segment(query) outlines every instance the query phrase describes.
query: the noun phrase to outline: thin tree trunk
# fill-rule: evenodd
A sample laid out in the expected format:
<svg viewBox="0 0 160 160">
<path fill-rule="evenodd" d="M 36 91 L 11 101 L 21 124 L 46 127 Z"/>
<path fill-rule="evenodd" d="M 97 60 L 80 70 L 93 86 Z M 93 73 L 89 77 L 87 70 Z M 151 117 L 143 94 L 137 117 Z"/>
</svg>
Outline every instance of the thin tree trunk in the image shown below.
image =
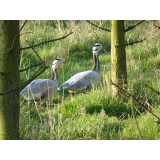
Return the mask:
<svg viewBox="0 0 160 160">
<path fill-rule="evenodd" d="M 19 58 L 20 54 L 19 37 L 19 21 L 17 20 L 12 21 L 8 20 L 9 21 L 0 21 L 0 93 L 3 92 L 10 90 L 16 86 L 19 85 L 20 78 L 19 69 Z M 14 91 L 14 92 L 4 95 L 0 96 L 0 139 L 19 139 L 19 103 L 20 99 L 19 95 L 19 91 Z"/>
<path fill-rule="evenodd" d="M 111 61 L 112 79 L 113 83 L 114 83 L 124 88 L 127 84 L 127 75 L 126 60 L 125 43 L 125 36 L 124 21 L 122 20 L 112 20 L 111 37 Z M 114 97 L 118 95 L 119 93 L 119 89 L 115 86 L 113 84 L 112 89 L 112 96 Z"/>
</svg>

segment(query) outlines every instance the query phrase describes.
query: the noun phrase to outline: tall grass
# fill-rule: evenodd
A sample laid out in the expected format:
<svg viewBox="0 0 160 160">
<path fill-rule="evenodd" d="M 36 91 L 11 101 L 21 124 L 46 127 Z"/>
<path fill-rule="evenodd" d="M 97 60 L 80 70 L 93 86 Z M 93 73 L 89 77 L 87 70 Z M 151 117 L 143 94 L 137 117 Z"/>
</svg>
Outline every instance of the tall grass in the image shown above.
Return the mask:
<svg viewBox="0 0 160 160">
<path fill-rule="evenodd" d="M 65 25 L 59 21 L 54 21 L 55 27 L 51 21 L 29 21 L 22 32 L 27 33 L 21 36 L 21 47 L 27 46 L 26 39 L 33 45 L 42 41 L 48 40 L 60 37 L 66 34 L 72 30 L 74 33 L 65 39 L 37 47 L 35 49 L 43 59 L 47 59 L 50 55 L 54 57 L 46 64 L 51 67 L 52 62 L 55 58 L 60 57 L 70 62 L 61 67 L 58 68 L 59 76 L 59 83 L 61 84 L 77 72 L 83 71 L 91 69 L 93 64 L 92 55 L 92 45 L 100 41 L 99 40 L 96 35 L 97 35 L 106 47 L 106 51 L 101 51 L 99 55 L 101 66 L 101 79 L 99 85 L 89 93 L 85 94 L 74 94 L 74 99 L 72 102 L 67 91 L 58 91 L 54 97 L 40 102 L 39 115 L 37 112 L 33 102 L 24 102 L 24 98 L 21 96 L 21 104 L 24 103 L 20 108 L 20 131 L 21 139 L 139 139 L 137 131 L 132 116 L 129 101 L 122 99 L 112 99 L 111 94 L 111 86 L 107 77 L 111 77 L 111 70 L 110 66 L 111 62 L 110 55 L 110 33 L 91 27 L 91 25 L 81 21 L 64 21 Z M 142 43 L 133 45 L 126 48 L 127 58 L 128 83 L 129 87 L 136 97 L 150 104 L 153 112 L 160 116 L 159 111 L 159 103 L 158 96 L 143 85 L 147 83 L 158 90 L 160 89 L 160 76 L 159 72 L 160 68 L 159 37 L 160 31 L 154 28 L 151 23 L 144 23 L 126 34 L 126 41 L 128 42 L 147 37 L 148 39 Z M 156 119 L 151 115 L 145 111 L 137 104 L 135 104 L 137 119 L 144 139 L 160 139 L 159 126 L 154 122 Z M 39 63 L 39 60 L 31 49 L 22 51 L 21 56 L 21 69 L 31 65 Z M 28 79 L 35 72 L 35 68 L 26 71 L 21 74 L 21 81 Z M 48 69 L 37 78 L 50 78 L 50 69 Z M 110 27 L 110 23 L 107 21 L 94 21 L 105 27 Z"/>
</svg>

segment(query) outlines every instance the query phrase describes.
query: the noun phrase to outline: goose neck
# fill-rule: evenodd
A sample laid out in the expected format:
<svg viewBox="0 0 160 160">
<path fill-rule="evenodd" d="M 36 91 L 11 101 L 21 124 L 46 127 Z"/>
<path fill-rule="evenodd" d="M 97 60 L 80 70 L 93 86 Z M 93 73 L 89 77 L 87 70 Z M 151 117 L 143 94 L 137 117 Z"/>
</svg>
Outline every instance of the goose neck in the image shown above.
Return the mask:
<svg viewBox="0 0 160 160">
<path fill-rule="evenodd" d="M 58 81 L 58 75 L 57 68 L 52 68 L 51 71 L 51 79 L 54 80 Z"/>
<path fill-rule="evenodd" d="M 97 71 L 99 74 L 100 70 L 100 65 L 99 61 L 98 52 L 96 55 L 93 51 L 93 56 L 94 66 L 92 70 Z"/>
</svg>

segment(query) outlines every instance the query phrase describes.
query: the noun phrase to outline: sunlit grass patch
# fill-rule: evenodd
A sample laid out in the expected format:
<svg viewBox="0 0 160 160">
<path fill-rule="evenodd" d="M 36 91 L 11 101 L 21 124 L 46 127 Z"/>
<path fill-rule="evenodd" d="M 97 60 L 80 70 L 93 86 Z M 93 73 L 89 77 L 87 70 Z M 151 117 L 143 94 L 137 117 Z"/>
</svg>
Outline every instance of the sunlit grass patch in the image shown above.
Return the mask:
<svg viewBox="0 0 160 160">
<path fill-rule="evenodd" d="M 27 102 L 22 105 L 20 109 L 20 131 L 21 139 L 113 139 L 139 139 L 138 133 L 131 113 L 130 104 L 128 100 L 120 98 L 112 99 L 111 86 L 109 79 L 111 76 L 111 56 L 110 58 L 111 48 L 110 33 L 97 29 L 91 27 L 91 25 L 82 21 L 66 21 L 63 23 L 55 21 L 55 25 L 50 21 L 29 21 L 25 27 L 23 32 L 33 32 L 21 36 L 21 47 L 27 47 L 26 38 L 32 45 L 40 42 L 60 37 L 66 35 L 72 30 L 74 33 L 65 39 L 37 47 L 35 49 L 43 60 L 47 60 L 52 55 L 52 59 L 46 64 L 50 67 L 42 74 L 37 78 L 50 78 L 50 71 L 53 60 L 58 57 L 70 62 L 58 68 L 59 78 L 59 85 L 78 72 L 92 69 L 93 65 L 92 52 L 92 46 L 101 40 L 106 47 L 106 51 L 102 50 L 99 54 L 101 69 L 101 77 L 99 85 L 90 92 L 85 94 L 77 93 L 73 94 L 74 99 L 72 101 L 67 91 L 58 91 L 54 97 L 48 100 L 40 101 L 39 114 L 38 114 L 33 102 Z M 160 87 L 159 85 L 160 79 L 160 68 L 159 49 L 160 45 L 158 37 L 160 31 L 153 29 L 152 25 L 146 23 L 141 25 L 137 28 L 126 33 L 126 42 L 134 41 L 143 38 L 148 37 L 148 39 L 141 43 L 126 47 L 127 59 L 127 65 L 128 83 L 129 91 L 142 101 L 146 100 L 151 106 L 152 111 L 156 114 L 160 116 L 159 108 L 159 97 L 144 85 L 148 84 L 159 91 Z M 153 121 L 157 120 L 150 114 L 145 111 L 135 102 L 135 111 L 141 132 L 144 139 L 160 139 L 159 126 Z M 32 49 L 21 51 L 21 68 L 25 68 L 40 62 L 40 61 L 32 50 Z M 21 73 L 21 80 L 26 80 L 32 76 L 36 69 L 34 68 Z M 102 26 L 110 27 L 109 23 L 101 21 Z M 21 105 L 24 101 L 23 96 L 21 98 Z"/>
</svg>

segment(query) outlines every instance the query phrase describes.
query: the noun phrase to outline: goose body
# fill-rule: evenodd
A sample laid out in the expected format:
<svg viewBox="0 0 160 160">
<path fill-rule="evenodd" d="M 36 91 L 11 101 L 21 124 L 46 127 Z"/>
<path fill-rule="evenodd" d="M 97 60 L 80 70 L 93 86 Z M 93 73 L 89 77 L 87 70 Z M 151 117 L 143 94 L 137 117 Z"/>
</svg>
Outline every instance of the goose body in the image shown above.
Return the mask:
<svg viewBox="0 0 160 160">
<path fill-rule="evenodd" d="M 60 85 L 60 90 L 61 88 L 66 89 L 68 89 L 72 91 L 80 92 L 91 91 L 92 87 L 93 84 L 96 87 L 100 79 L 100 74 L 98 72 L 91 70 L 88 71 L 86 71 L 78 73 L 73 76 L 61 86 Z"/>
<path fill-rule="evenodd" d="M 80 92 L 91 91 L 93 84 L 96 87 L 99 82 L 100 78 L 100 65 L 98 55 L 98 51 L 102 49 L 103 48 L 101 44 L 100 43 L 96 43 L 93 48 L 93 54 L 94 66 L 92 70 L 90 70 L 78 73 L 73 76 L 59 87 L 58 90 L 63 89 L 68 89 L 70 93 L 70 94 L 72 98 L 71 92 Z"/>
<path fill-rule="evenodd" d="M 53 62 L 51 73 L 51 79 L 40 79 L 34 80 L 23 89 L 20 93 L 20 94 L 24 96 L 24 98 L 28 101 L 35 101 L 36 108 L 38 108 L 38 102 L 39 100 L 49 98 L 54 96 L 54 94 L 56 94 L 58 86 L 58 74 L 57 69 L 58 65 L 66 62 L 62 59 L 59 58 L 54 61 Z"/>
<path fill-rule="evenodd" d="M 43 99 L 48 97 L 49 98 L 53 96 L 57 91 L 58 85 L 58 81 L 49 79 L 36 79 L 38 80 L 34 80 L 28 85 L 20 92 L 21 95 L 25 95 L 24 96 L 27 101 L 33 101 Z"/>
</svg>

